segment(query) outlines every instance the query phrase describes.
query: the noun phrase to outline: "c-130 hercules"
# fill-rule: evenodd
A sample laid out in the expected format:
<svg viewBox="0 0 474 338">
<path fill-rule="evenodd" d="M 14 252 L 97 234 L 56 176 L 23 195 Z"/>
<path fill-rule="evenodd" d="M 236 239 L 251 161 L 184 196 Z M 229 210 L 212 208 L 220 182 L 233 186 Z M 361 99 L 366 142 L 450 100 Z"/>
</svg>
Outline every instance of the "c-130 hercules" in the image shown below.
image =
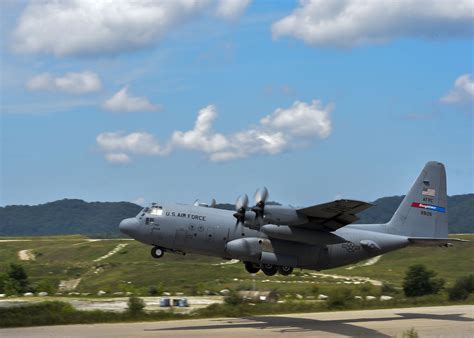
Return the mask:
<svg viewBox="0 0 474 338">
<path fill-rule="evenodd" d="M 141 242 L 152 246 L 151 255 L 155 258 L 161 258 L 165 251 L 177 253 L 192 253 L 242 260 L 248 273 L 256 273 L 260 270 L 270 276 L 275 274 L 290 275 L 294 268 L 321 270 L 350 264 L 411 245 L 434 246 L 447 246 L 450 242 L 463 240 L 448 237 L 446 174 L 443 163 L 428 162 L 389 222 L 384 224 L 351 224 L 359 219 L 356 214 L 372 206 L 365 202 L 344 199 L 304 208 L 265 205 L 269 193 L 265 187 L 255 193 L 255 205 L 249 209 L 247 195 L 240 196 L 236 203 L 236 212 L 214 208 L 215 201 L 209 206 L 196 203 L 192 205 L 172 204 L 168 205 L 154 204 L 143 209 L 136 217 L 122 220 L 119 227 L 122 232 Z"/>
</svg>

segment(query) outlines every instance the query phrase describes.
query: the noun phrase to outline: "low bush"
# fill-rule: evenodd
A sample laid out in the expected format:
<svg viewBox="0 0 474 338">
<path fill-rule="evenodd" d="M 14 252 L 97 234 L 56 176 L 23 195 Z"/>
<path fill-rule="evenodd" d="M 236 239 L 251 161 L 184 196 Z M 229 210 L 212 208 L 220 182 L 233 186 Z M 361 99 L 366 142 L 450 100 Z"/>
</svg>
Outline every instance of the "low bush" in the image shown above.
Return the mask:
<svg viewBox="0 0 474 338">
<path fill-rule="evenodd" d="M 331 309 L 343 309 L 347 307 L 354 299 L 354 297 L 352 293 L 352 290 L 347 288 L 341 288 L 336 292 L 330 295 L 329 298 L 326 303 L 328 308 Z"/>
<path fill-rule="evenodd" d="M 225 304 L 234 305 L 240 304 L 244 302 L 244 300 L 234 291 L 230 291 L 230 292 L 224 299 Z"/>
<path fill-rule="evenodd" d="M 449 298 L 451 301 L 465 300 L 468 298 L 470 294 L 474 292 L 474 275 L 470 274 L 472 275 L 462 277 L 456 280 L 456 282 L 454 286 L 448 290 Z"/>
<path fill-rule="evenodd" d="M 428 270 L 424 265 L 420 264 L 416 264 L 409 267 L 406 273 L 403 284 L 403 288 L 404 292 L 407 297 L 415 297 L 433 294 L 437 294 L 443 287 L 445 282 L 443 279 L 438 278 L 434 278 L 437 274 L 432 270 Z"/>
<path fill-rule="evenodd" d="M 127 310 L 130 314 L 135 315 L 137 315 L 143 313 L 143 309 L 146 307 L 144 300 L 140 298 L 135 296 L 131 296 L 128 300 L 127 305 Z"/>
<path fill-rule="evenodd" d="M 185 315 L 162 311 L 151 313 L 146 313 L 142 311 L 133 313 L 128 311 L 124 312 L 113 312 L 97 310 L 91 311 L 84 311 L 76 310 L 73 306 L 68 303 L 56 301 L 49 301 L 39 303 L 7 308 L 0 308 L 0 327 L 38 326 L 44 325 L 78 324 L 116 322 L 139 321 L 174 319 L 189 318 L 189 315 Z"/>
<path fill-rule="evenodd" d="M 402 338 L 419 338 L 419 336 L 415 329 L 413 328 L 412 328 L 408 330 L 403 333 Z"/>
<path fill-rule="evenodd" d="M 382 285 L 381 290 L 382 294 L 397 294 L 398 292 L 398 290 L 391 284 L 387 282 L 384 282 Z"/>
</svg>

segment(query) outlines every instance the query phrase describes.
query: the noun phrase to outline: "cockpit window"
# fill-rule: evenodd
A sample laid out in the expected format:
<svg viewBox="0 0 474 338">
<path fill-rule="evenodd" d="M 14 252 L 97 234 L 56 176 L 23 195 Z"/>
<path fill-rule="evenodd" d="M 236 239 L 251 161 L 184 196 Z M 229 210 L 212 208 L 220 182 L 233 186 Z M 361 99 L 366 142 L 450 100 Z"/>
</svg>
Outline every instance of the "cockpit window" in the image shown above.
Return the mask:
<svg viewBox="0 0 474 338">
<path fill-rule="evenodd" d="M 161 216 L 163 214 L 163 210 L 161 206 L 155 206 L 157 205 L 150 207 L 149 213 L 152 215 Z"/>
<path fill-rule="evenodd" d="M 148 225 L 155 225 L 155 221 L 154 218 L 146 218 L 145 220 L 145 224 Z"/>
</svg>

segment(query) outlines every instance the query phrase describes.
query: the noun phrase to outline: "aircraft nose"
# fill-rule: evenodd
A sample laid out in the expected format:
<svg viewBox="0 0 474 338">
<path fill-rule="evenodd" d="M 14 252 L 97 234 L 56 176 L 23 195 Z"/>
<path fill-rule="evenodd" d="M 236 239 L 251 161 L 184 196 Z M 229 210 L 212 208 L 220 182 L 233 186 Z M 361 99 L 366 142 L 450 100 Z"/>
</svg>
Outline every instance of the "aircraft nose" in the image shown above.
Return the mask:
<svg viewBox="0 0 474 338">
<path fill-rule="evenodd" d="M 119 228 L 121 232 L 132 237 L 133 233 L 136 232 L 137 228 L 139 224 L 138 220 L 135 218 L 129 218 L 122 220 L 119 225 Z"/>
</svg>

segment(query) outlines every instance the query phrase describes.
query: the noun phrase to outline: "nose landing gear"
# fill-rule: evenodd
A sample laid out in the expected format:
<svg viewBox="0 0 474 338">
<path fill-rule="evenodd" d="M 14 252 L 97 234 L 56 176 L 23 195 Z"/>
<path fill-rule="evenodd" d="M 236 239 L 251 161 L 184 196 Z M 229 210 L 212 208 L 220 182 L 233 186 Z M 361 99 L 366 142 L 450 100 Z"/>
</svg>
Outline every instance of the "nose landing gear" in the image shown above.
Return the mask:
<svg viewBox="0 0 474 338">
<path fill-rule="evenodd" d="M 164 250 L 162 248 L 158 247 L 154 246 L 156 247 L 152 247 L 151 252 L 151 256 L 156 259 L 161 258 L 164 254 Z"/>
</svg>

